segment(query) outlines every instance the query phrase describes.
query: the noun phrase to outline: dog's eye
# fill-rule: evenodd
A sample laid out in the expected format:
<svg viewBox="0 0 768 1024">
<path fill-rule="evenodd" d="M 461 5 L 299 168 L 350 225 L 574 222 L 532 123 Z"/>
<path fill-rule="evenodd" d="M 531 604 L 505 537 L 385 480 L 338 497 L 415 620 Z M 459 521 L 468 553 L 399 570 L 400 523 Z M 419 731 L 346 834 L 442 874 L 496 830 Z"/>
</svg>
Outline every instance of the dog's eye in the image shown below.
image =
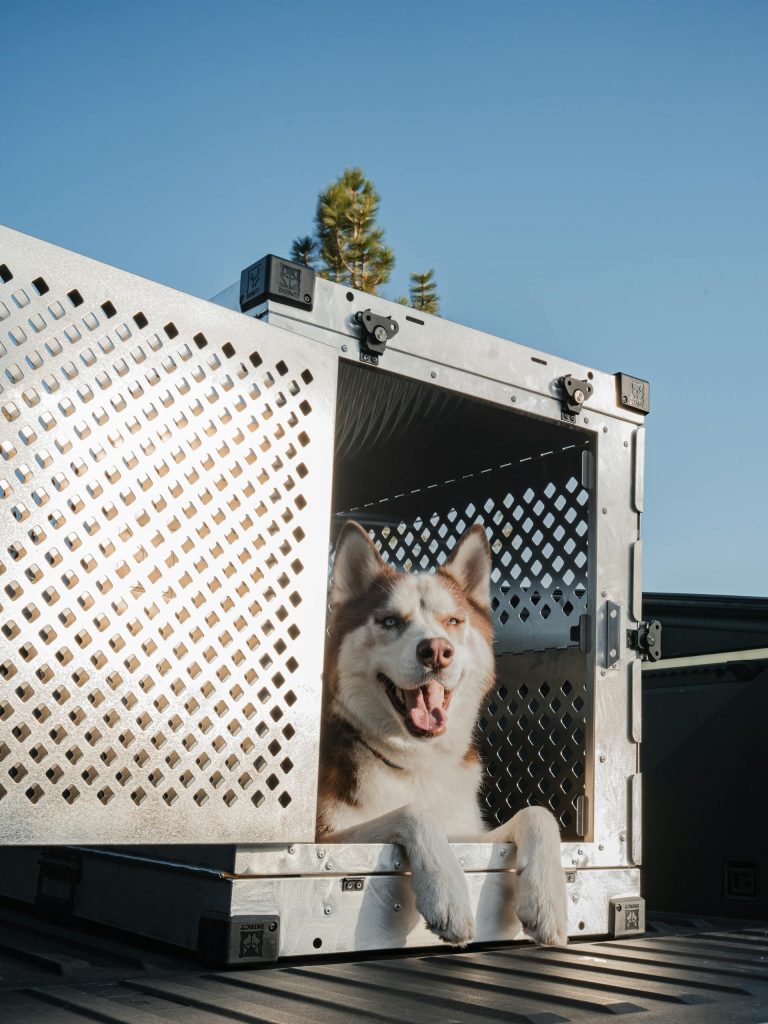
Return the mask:
<svg viewBox="0 0 768 1024">
<path fill-rule="evenodd" d="M 380 623 L 385 629 L 389 629 L 393 628 L 398 625 L 399 620 L 396 616 L 390 615 L 381 620 L 380 619 Z"/>
<path fill-rule="evenodd" d="M 448 619 L 448 625 L 454 626 L 462 624 L 462 620 L 454 616 Z"/>
</svg>

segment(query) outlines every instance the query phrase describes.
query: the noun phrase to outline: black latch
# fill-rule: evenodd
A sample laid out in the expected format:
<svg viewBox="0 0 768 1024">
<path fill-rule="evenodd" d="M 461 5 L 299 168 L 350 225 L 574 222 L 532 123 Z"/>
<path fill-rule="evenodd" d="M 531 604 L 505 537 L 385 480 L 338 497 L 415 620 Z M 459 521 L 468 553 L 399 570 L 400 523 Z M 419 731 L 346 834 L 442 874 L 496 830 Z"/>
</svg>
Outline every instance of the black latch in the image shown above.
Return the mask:
<svg viewBox="0 0 768 1024">
<path fill-rule="evenodd" d="M 399 329 L 398 323 L 390 317 L 375 314 L 369 309 L 365 311 L 358 311 L 354 317 L 363 328 L 364 333 L 362 339 L 360 357 L 362 361 L 378 365 L 379 358 L 384 352 L 387 344 L 397 333 Z"/>
<path fill-rule="evenodd" d="M 564 410 L 561 418 L 573 421 L 581 412 L 584 404 L 592 394 L 593 386 L 589 381 L 576 378 L 569 374 L 561 378 L 559 382 L 563 391 L 563 400 Z"/>
<path fill-rule="evenodd" d="M 662 625 L 657 619 L 649 622 L 639 622 L 637 630 L 627 630 L 627 648 L 640 652 L 642 660 L 657 662 L 661 657 L 661 643 Z"/>
</svg>

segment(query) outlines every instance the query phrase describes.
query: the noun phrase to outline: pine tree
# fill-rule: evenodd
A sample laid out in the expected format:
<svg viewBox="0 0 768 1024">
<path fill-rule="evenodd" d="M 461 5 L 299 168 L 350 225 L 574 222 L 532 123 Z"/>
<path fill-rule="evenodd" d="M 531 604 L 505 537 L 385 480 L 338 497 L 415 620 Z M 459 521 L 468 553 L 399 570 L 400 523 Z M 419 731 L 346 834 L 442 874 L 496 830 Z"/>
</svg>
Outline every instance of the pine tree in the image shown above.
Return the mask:
<svg viewBox="0 0 768 1024">
<path fill-rule="evenodd" d="M 430 270 L 424 273 L 411 273 L 410 278 L 410 305 L 415 309 L 436 315 L 439 311 L 439 301 L 436 283 L 434 279 L 434 269 Z"/>
<path fill-rule="evenodd" d="M 318 255 L 318 244 L 315 239 L 310 236 L 300 236 L 295 239 L 292 244 L 290 254 L 290 258 L 295 262 L 301 263 L 309 267 L 314 267 L 316 263 Z"/>
<path fill-rule="evenodd" d="M 309 266 L 319 256 L 320 264 L 316 271 L 322 276 L 374 295 L 378 286 L 388 281 L 394 265 L 394 253 L 384 243 L 384 230 L 375 226 L 380 199 L 373 185 L 359 168 L 347 168 L 340 177 L 319 193 L 315 217 L 315 235 L 294 239 L 291 251 L 292 258 Z"/>
</svg>

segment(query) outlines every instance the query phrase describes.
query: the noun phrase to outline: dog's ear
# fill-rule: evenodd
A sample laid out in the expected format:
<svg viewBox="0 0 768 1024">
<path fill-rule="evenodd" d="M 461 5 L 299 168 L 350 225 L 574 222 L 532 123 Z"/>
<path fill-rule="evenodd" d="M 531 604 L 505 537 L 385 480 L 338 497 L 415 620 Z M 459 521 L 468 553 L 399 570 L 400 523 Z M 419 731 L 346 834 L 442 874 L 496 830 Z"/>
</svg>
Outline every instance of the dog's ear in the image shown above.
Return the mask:
<svg viewBox="0 0 768 1024">
<path fill-rule="evenodd" d="M 388 569 L 365 530 L 356 522 L 348 521 L 343 528 L 338 540 L 333 568 L 333 581 L 331 595 L 331 604 L 334 609 L 365 594 L 373 580 Z"/>
<path fill-rule="evenodd" d="M 484 528 L 480 524 L 476 524 L 463 534 L 441 569 L 449 573 L 459 584 L 470 599 L 486 611 L 490 611 L 491 596 L 490 591 L 491 556 L 490 549 Z"/>
</svg>

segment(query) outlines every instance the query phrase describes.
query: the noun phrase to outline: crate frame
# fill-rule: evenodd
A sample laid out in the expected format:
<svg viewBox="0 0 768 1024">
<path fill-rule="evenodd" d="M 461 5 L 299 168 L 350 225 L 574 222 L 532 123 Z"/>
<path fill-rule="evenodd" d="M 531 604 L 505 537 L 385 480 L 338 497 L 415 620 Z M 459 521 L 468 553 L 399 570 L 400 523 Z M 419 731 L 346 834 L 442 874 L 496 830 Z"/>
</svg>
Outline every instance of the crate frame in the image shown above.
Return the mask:
<svg viewBox="0 0 768 1024">
<path fill-rule="evenodd" d="M 315 281 L 313 310 L 307 312 L 271 299 L 243 315 L 239 310 L 239 288 L 235 284 L 207 303 L 4 228 L 0 230 L 0 263 L 11 265 L 10 252 L 24 271 L 0 289 L 4 351 L 0 353 L 0 370 L 18 363 L 14 348 L 30 350 L 61 331 L 56 316 L 36 330 L 32 318 L 74 286 L 83 289 L 99 334 L 110 318 L 102 303 L 115 303 L 120 317 L 142 306 L 181 326 L 179 346 L 188 348 L 194 366 L 198 357 L 192 344 L 196 332 L 206 332 L 214 347 L 229 343 L 233 357 L 242 361 L 255 349 L 265 352 L 275 383 L 279 363 L 311 367 L 317 387 L 312 411 L 318 463 L 310 467 L 312 492 L 305 518 L 310 541 L 304 548 L 306 606 L 322 607 L 327 580 L 326 547 L 330 530 L 332 443 L 338 364 L 359 364 L 362 332 L 354 313 L 370 308 L 402 325 L 380 360 L 381 371 L 551 424 L 573 425 L 574 417 L 564 411 L 561 378 L 590 379 L 594 389 L 574 423 L 588 441 L 580 483 L 589 492 L 590 558 L 587 606 L 581 620 L 579 641 L 585 664 L 588 704 L 584 790 L 573 840 L 562 843 L 563 866 L 578 879 L 582 907 L 570 907 L 574 934 L 596 934 L 610 930 L 610 899 L 638 893 L 642 842 L 639 762 L 641 685 L 639 654 L 627 646 L 626 633 L 640 622 L 642 544 L 638 535 L 643 498 L 645 417 L 622 402 L 617 376 L 566 360 L 319 279 Z M 229 845 L 210 848 L 222 872 L 234 874 L 233 889 L 263 894 L 227 905 L 232 915 L 265 896 L 249 873 L 250 859 L 262 860 L 274 848 L 317 850 L 312 846 L 320 711 L 319 670 L 322 654 L 322 622 L 314 622 L 301 620 L 307 643 L 301 695 L 301 750 L 297 773 L 304 781 L 290 811 L 282 814 L 270 802 L 264 814 L 237 817 L 224 811 L 206 818 L 209 836 Z M 0 843 L 31 847 L 26 860 L 13 853 L 14 871 L 34 871 L 35 844 L 186 843 L 200 866 L 210 855 L 188 845 L 200 841 L 200 816 L 154 807 L 142 816 L 140 807 L 113 816 L 105 828 L 86 813 L 74 824 L 70 806 L 44 818 L 27 805 L 23 819 L 0 801 Z M 82 329 L 70 352 L 57 357 L 56 370 L 75 354 L 82 357 L 96 334 Z M 109 909 L 93 899 L 84 915 L 119 924 L 119 906 Z M 2 378 L 0 405 L 19 397 L 22 388 L 13 373 Z M 82 372 L 76 384 L 60 381 L 57 401 L 97 375 L 99 366 Z M 34 297 L 29 282 L 46 273 L 59 292 Z M 0 419 L 3 440 L 19 449 L 19 423 Z M 168 922 L 155 921 L 137 930 L 174 941 Z M 220 363 L 202 375 L 215 387 L 228 375 Z M 146 354 L 140 373 L 162 365 L 165 352 Z M 26 339 L 8 344 L 7 331 L 29 321 Z M 164 872 L 179 859 L 166 850 L 156 857 Z M 346 850 L 352 869 L 370 854 Z M 275 907 L 290 900 L 290 879 L 286 879 Z M 132 331 L 142 341 L 157 327 L 154 323 Z M 48 371 L 33 363 L 29 365 L 36 382 Z M 8 510 L 16 498 L 9 491 L 0 503 Z M 193 397 L 204 393 L 202 379 L 193 383 Z M 28 302 L 12 304 L 20 286 Z M 381 855 L 396 860 L 396 848 L 390 847 Z M 141 856 L 133 865 L 145 871 L 147 861 Z M 347 872 L 348 866 L 337 858 L 337 870 Z M 121 855 L 126 871 L 132 854 Z M 290 870 L 275 867 L 276 877 Z"/>
</svg>

